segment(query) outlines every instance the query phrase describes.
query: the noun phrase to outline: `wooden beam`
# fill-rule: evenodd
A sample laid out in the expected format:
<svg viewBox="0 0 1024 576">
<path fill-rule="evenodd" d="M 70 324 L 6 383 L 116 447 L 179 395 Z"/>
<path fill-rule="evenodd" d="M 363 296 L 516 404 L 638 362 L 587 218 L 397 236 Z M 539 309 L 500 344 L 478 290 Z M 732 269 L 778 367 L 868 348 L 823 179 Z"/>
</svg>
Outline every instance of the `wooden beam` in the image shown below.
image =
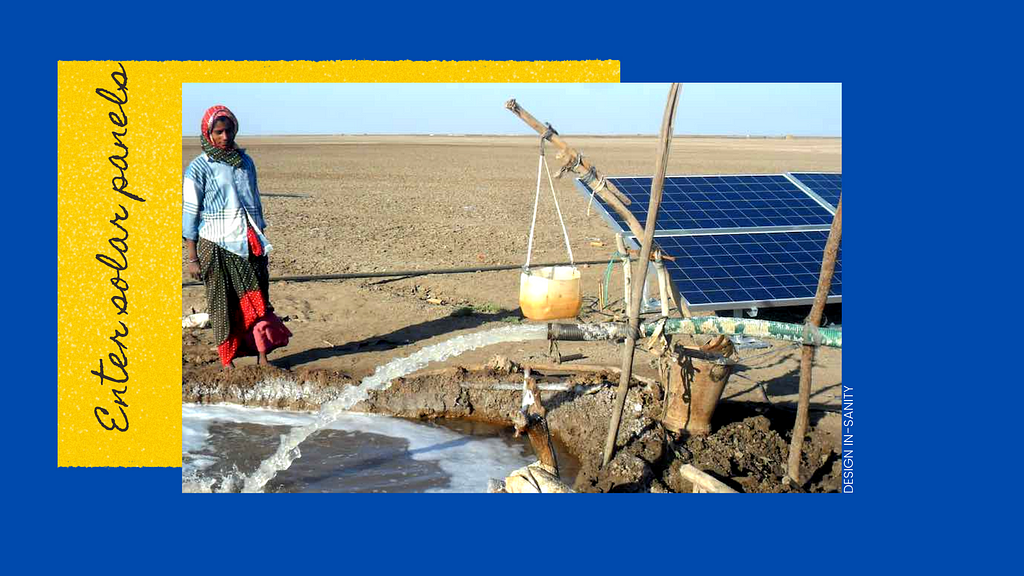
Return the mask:
<svg viewBox="0 0 1024 576">
<path fill-rule="evenodd" d="M 655 263 L 658 259 L 658 253 L 660 253 L 660 258 L 664 260 L 669 261 L 675 262 L 676 258 L 675 257 L 663 252 L 659 249 L 655 249 L 656 253 L 651 255 L 651 261 Z M 639 258 L 640 250 L 627 249 L 626 253 L 631 257 Z"/>
<path fill-rule="evenodd" d="M 634 236 L 643 237 L 643 227 L 627 207 L 631 202 L 611 182 L 607 182 L 603 189 L 596 191 L 596 195 L 599 197 L 624 219 Z M 569 161 L 575 163 L 579 158 L 579 167 L 586 171 L 593 169 L 600 179 L 600 174 L 592 164 L 577 151 L 570 146 L 557 134 L 552 134 L 549 139 L 553 145 L 559 148 Z M 544 135 L 547 131 L 547 126 L 539 121 L 519 105 L 513 98 L 506 102 L 505 107 L 522 120 L 539 134 Z"/>
</svg>

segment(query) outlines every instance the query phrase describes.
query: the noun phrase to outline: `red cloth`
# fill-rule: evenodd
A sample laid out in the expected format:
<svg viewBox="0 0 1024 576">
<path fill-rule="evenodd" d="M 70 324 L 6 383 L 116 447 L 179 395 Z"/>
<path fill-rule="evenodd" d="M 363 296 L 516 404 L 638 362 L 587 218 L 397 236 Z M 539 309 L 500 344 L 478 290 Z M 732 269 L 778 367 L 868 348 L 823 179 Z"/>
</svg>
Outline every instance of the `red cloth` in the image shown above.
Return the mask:
<svg viewBox="0 0 1024 576">
<path fill-rule="evenodd" d="M 238 132 L 239 126 L 238 122 L 235 116 L 227 107 L 220 105 L 215 105 L 207 110 L 202 119 L 201 124 L 201 131 L 207 142 L 212 143 L 210 133 L 214 124 L 218 119 L 227 118 L 231 120 L 234 125 L 236 134 Z M 219 146 L 218 148 L 226 149 Z"/>
<path fill-rule="evenodd" d="M 239 309 L 231 311 L 232 332 L 225 341 L 218 345 L 218 354 L 223 365 L 229 365 L 236 356 L 254 355 L 258 351 L 269 352 L 274 349 L 286 345 L 291 334 L 278 317 L 267 310 L 267 304 L 260 290 L 250 290 L 239 296 Z M 247 237 L 250 250 L 254 256 L 262 256 L 264 252 L 260 242 L 252 226 L 247 226 Z"/>
<path fill-rule="evenodd" d="M 273 312 L 269 312 L 255 323 L 252 330 L 245 334 L 246 345 L 259 352 L 268 353 L 276 349 L 287 345 L 292 334 L 280 319 Z"/>
<path fill-rule="evenodd" d="M 235 333 L 232 333 L 227 340 L 218 345 L 218 353 L 223 366 L 227 366 L 232 362 L 238 351 L 240 340 Z"/>
<path fill-rule="evenodd" d="M 253 255 L 258 256 L 263 256 L 264 251 L 256 233 L 252 226 L 247 225 L 247 238 L 250 249 Z"/>
</svg>

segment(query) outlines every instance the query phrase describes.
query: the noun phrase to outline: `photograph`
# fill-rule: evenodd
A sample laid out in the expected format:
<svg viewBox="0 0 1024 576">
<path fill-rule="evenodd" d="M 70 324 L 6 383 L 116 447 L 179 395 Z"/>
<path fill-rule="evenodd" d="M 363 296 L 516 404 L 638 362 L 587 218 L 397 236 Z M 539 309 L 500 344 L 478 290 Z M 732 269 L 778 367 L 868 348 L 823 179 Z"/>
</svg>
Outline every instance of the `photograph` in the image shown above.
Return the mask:
<svg viewBox="0 0 1024 576">
<path fill-rule="evenodd" d="M 181 215 L 182 493 L 844 493 L 842 339 L 842 83 L 281 83 L 185 83 L 181 85 Z"/>
</svg>

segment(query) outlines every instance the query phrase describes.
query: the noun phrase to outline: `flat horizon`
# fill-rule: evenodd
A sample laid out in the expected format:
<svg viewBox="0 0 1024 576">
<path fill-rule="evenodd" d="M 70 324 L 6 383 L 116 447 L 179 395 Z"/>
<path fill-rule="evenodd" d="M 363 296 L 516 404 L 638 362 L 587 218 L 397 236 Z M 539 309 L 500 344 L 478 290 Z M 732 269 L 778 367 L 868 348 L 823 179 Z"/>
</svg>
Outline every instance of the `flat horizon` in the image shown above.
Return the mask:
<svg viewBox="0 0 1024 576">
<path fill-rule="evenodd" d="M 316 136 L 320 137 L 339 136 L 384 136 L 407 137 L 411 136 L 434 137 L 496 137 L 519 138 L 537 138 L 539 135 L 523 134 L 493 133 L 377 133 L 367 132 L 365 133 L 320 133 L 276 134 L 272 133 L 262 134 L 242 134 L 239 138 L 278 137 L 307 137 Z M 710 138 L 743 139 L 822 139 L 842 140 L 841 136 L 779 134 L 766 135 L 708 134 L 674 134 L 672 138 Z M 659 134 L 602 134 L 580 133 L 559 133 L 560 136 L 573 137 L 622 138 L 648 137 L 657 138 Z M 199 134 L 183 134 L 182 138 L 197 138 Z"/>
</svg>

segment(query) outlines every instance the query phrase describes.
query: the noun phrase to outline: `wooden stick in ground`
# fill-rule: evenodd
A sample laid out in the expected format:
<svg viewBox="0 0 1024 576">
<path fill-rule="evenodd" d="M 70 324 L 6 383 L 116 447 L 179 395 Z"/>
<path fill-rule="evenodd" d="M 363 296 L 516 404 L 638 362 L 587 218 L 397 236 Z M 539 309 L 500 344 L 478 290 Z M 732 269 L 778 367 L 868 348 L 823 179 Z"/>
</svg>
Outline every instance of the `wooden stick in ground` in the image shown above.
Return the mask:
<svg viewBox="0 0 1024 576">
<path fill-rule="evenodd" d="M 515 412 L 512 417 L 517 436 L 525 431 L 538 458 L 541 463 L 552 468 L 556 477 L 558 474 L 558 465 L 548 426 L 546 422 L 546 410 L 541 401 L 541 391 L 534 378 L 529 377 L 529 369 L 527 369 L 525 385 L 533 397 L 533 401 L 526 411 Z"/>
<path fill-rule="evenodd" d="M 596 191 L 596 195 L 608 204 L 620 216 L 624 219 L 634 236 L 641 237 L 643 233 L 643 227 L 632 213 L 626 208 L 627 204 L 619 199 L 625 197 L 612 183 L 606 181 L 604 189 Z M 577 151 L 571 147 L 557 134 L 553 134 L 550 138 L 550 142 L 561 150 L 569 160 L 574 162 L 579 158 L 579 167 L 584 171 L 590 171 L 593 167 L 597 175 L 596 168 L 591 164 Z M 540 122 L 519 105 L 515 100 L 511 99 L 504 105 L 508 109 L 538 133 L 544 135 L 547 131 L 547 126 Z"/>
<path fill-rule="evenodd" d="M 607 465 L 611 460 L 632 371 L 634 348 L 639 325 L 639 314 L 647 268 L 653 247 L 653 241 L 659 207 L 662 195 L 672 137 L 675 112 L 680 88 L 680 83 L 673 83 L 670 87 L 661 130 L 657 163 L 651 191 L 650 203 L 642 239 L 638 278 L 633 282 L 630 306 L 630 330 L 624 346 L 623 366 L 604 449 L 602 467 Z"/>
<path fill-rule="evenodd" d="M 629 255 L 624 242 L 622 234 L 615 234 L 618 253 L 623 254 L 622 260 L 624 285 L 624 293 L 623 306 L 626 316 L 630 317 L 631 279 L 631 271 Z"/>
<path fill-rule="evenodd" d="M 666 271 L 667 283 L 670 289 L 669 295 L 673 302 L 676 306 L 682 318 L 689 318 L 693 315 L 678 290 L 678 288 Z"/>
<path fill-rule="evenodd" d="M 669 314 L 668 289 L 667 285 L 668 281 L 666 270 L 662 261 L 662 257 L 661 250 L 654 250 L 654 260 L 659 288 L 659 292 L 660 304 L 662 312 L 662 316 L 667 318 Z"/>
<path fill-rule="evenodd" d="M 798 408 L 791 440 L 787 474 L 789 479 L 800 487 L 800 462 L 804 437 L 807 430 L 812 368 L 815 350 L 815 346 L 809 342 L 802 345 Z M 841 239 L 841 195 L 826 244 L 815 299 L 807 321 L 815 330 L 819 327 L 832 281 L 836 259 Z"/>
</svg>

